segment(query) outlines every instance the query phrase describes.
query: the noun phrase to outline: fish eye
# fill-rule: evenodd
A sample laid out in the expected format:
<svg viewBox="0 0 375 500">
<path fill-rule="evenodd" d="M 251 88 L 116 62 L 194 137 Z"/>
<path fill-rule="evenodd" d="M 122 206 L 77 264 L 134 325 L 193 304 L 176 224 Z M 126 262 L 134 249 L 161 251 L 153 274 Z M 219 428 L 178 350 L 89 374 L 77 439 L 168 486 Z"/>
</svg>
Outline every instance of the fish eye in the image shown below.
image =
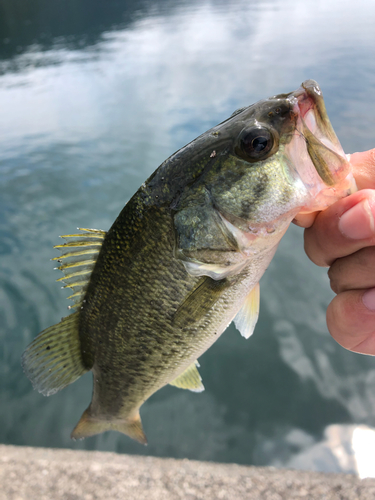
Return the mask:
<svg viewBox="0 0 375 500">
<path fill-rule="evenodd" d="M 261 160 L 266 158 L 268 154 L 272 149 L 274 144 L 274 139 L 272 133 L 266 127 L 253 127 L 253 128 L 242 131 L 240 135 L 239 148 L 241 150 L 242 154 L 238 151 L 236 152 L 240 153 L 240 156 L 244 156 L 248 159 L 253 160 Z"/>
</svg>

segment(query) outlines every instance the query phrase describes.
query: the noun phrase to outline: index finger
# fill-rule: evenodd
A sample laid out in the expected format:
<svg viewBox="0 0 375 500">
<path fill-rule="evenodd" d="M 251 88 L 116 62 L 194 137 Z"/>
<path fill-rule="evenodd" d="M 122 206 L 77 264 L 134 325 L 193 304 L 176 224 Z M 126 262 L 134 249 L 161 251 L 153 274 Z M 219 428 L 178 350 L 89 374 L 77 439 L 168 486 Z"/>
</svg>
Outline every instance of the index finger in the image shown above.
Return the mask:
<svg viewBox="0 0 375 500">
<path fill-rule="evenodd" d="M 368 151 L 354 153 L 350 155 L 347 155 L 350 162 L 353 168 L 353 174 L 355 178 L 358 190 L 365 189 L 375 189 L 375 148 Z M 298 214 L 293 221 L 293 223 L 301 227 L 308 228 L 312 226 L 316 218 L 320 212 L 314 212 L 309 214 Z"/>
<path fill-rule="evenodd" d="M 316 264 L 320 266 L 327 267 L 331 265 L 336 259 L 347 256 L 367 246 L 375 245 L 375 190 L 367 189 L 355 193 L 338 201 L 319 214 L 311 227 L 306 229 L 304 234 L 305 240 L 305 250 L 309 258 Z"/>
</svg>

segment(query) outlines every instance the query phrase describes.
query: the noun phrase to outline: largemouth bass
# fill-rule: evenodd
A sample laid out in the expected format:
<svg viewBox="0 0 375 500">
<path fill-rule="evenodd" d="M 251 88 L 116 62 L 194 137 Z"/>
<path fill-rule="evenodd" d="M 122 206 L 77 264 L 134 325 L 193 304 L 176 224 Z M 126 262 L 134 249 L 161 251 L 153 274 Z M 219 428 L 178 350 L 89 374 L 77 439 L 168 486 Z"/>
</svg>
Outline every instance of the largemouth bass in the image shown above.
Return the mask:
<svg viewBox="0 0 375 500">
<path fill-rule="evenodd" d="M 231 117 L 200 136 L 167 159 L 139 189 L 126 205 L 108 232 L 86 229 L 78 234 L 66 235 L 67 243 L 57 246 L 63 253 L 58 258 L 66 285 L 74 290 L 75 312 L 39 334 L 23 354 L 23 369 L 36 389 L 45 395 L 50 395 L 67 386 L 89 370 L 93 372 L 94 385 L 92 401 L 72 433 L 72 438 L 83 438 L 109 430 L 119 431 L 141 442 L 146 443 L 139 412 L 141 405 L 155 392 L 167 384 L 196 391 L 204 389 L 197 367 L 197 360 L 219 337 L 233 320 L 240 333 L 247 338 L 252 334 L 258 317 L 259 303 L 259 282 L 288 226 L 297 213 L 321 210 L 356 189 L 350 165 L 328 119 L 321 90 L 316 82 L 309 80 L 294 92 L 277 95 L 236 111 Z"/>
</svg>

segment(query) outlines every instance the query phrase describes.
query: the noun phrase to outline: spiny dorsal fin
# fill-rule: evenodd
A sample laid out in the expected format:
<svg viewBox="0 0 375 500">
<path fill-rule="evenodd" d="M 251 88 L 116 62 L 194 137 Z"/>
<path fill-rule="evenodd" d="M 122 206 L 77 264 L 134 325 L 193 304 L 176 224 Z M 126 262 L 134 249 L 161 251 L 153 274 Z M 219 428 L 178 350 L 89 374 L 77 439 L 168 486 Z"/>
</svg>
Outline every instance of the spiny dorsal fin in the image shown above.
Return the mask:
<svg viewBox="0 0 375 500">
<path fill-rule="evenodd" d="M 205 389 L 202 383 L 202 379 L 197 369 L 199 366 L 198 360 L 193 363 L 186 370 L 175 379 L 168 384 L 184 389 L 188 389 L 194 392 L 201 392 Z"/>
<path fill-rule="evenodd" d="M 251 336 L 253 332 L 258 319 L 259 311 L 260 289 L 258 282 L 247 296 L 244 303 L 242 307 L 234 319 L 234 322 L 237 329 L 241 334 L 241 335 L 247 339 Z"/>
<path fill-rule="evenodd" d="M 126 420 L 118 420 L 114 421 L 96 418 L 91 416 L 89 407 L 82 415 L 80 420 L 70 435 L 72 439 L 81 439 L 88 437 L 110 430 L 114 430 L 120 432 L 145 445 L 147 444 L 147 439 L 144 433 L 139 413 L 134 418 Z"/>
<path fill-rule="evenodd" d="M 52 395 L 76 380 L 89 369 L 83 365 L 78 329 L 79 313 L 76 312 L 62 319 L 60 323 L 53 325 L 41 332 L 25 350 L 22 357 L 22 365 L 25 373 L 32 383 L 34 388 L 46 396 Z"/>
<path fill-rule="evenodd" d="M 53 258 L 61 264 L 57 269 L 61 270 L 65 276 L 56 280 L 65 282 L 64 288 L 70 288 L 75 292 L 67 298 L 73 300 L 76 304 L 68 308 L 80 306 L 98 255 L 106 233 L 105 231 L 85 228 L 77 228 L 85 233 L 64 235 L 60 237 L 69 240 L 65 243 L 54 247 L 59 249 L 63 252 L 61 256 Z"/>
</svg>

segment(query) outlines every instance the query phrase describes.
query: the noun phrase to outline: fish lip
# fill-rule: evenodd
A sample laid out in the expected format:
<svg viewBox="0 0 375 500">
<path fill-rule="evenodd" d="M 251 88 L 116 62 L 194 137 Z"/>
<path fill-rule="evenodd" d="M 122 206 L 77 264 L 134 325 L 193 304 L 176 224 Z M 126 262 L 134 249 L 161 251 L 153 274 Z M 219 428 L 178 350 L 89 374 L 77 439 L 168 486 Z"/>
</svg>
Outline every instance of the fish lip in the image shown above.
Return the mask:
<svg viewBox="0 0 375 500">
<path fill-rule="evenodd" d="M 309 131 L 313 136 L 327 148 L 334 152 L 346 160 L 344 152 L 330 121 L 326 109 L 323 94 L 318 84 L 315 80 L 305 80 L 298 89 L 288 95 L 288 99 L 292 107 L 291 113 L 297 116 L 297 125 L 296 132 L 304 136 L 304 129 Z"/>
<path fill-rule="evenodd" d="M 329 119 L 326 109 L 322 91 L 318 84 L 315 80 L 310 79 L 303 82 L 298 89 L 290 93 L 288 99 L 292 106 L 292 113 L 298 115 L 313 135 L 325 136 L 328 140 L 333 149 L 337 148 L 341 149 L 338 139 Z"/>
<path fill-rule="evenodd" d="M 303 120 L 311 109 L 313 110 L 315 115 L 321 117 L 324 121 L 328 118 L 325 107 L 322 92 L 317 82 L 313 80 L 305 80 L 298 89 L 290 93 L 287 99 L 291 103 L 293 114 L 299 115 Z"/>
</svg>

